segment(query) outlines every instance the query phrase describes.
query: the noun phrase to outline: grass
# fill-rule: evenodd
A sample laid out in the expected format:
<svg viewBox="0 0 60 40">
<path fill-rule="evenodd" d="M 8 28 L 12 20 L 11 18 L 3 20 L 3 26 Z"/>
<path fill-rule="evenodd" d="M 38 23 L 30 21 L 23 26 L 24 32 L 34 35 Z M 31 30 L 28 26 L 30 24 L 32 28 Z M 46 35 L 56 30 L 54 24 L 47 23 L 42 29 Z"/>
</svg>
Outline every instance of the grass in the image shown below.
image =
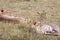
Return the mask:
<svg viewBox="0 0 60 40">
<path fill-rule="evenodd" d="M 0 40 L 59 40 L 60 39 L 60 36 L 53 36 L 53 35 L 42 35 L 42 34 L 38 34 L 38 33 L 37 34 L 35 30 L 31 29 L 30 27 L 26 27 L 23 23 L 22 24 L 21 23 L 17 25 L 17 24 L 10 24 L 10 23 L 0 23 L 0 24 L 3 24 L 0 26 L 3 31 L 2 32 L 4 34 L 0 35 Z M 8 24 L 9 24 L 9 25 Z M 4 25 L 5 25 L 5 26 Z M 1 33 L 1 32 L 0 33 Z"/>
<path fill-rule="evenodd" d="M 30 25 L 34 19 L 34 22 L 36 20 L 41 21 L 42 18 L 42 22 L 47 23 L 58 23 L 59 26 L 60 24 L 60 5 L 59 7 L 60 3 L 59 4 L 60 0 L 34 0 L 36 1 L 30 0 L 32 1 L 28 0 L 3 0 L 5 1 L 1 0 L 0 1 L 0 9 L 2 9 L 6 10 L 5 14 L 6 13 L 9 15 L 17 16 L 21 17 L 19 16 L 29 17 L 31 19 L 31 23 L 30 24 L 26 24 L 22 23 L 18 24 L 8 23 L 0 22 L 0 40 L 60 40 L 60 36 L 44 35 L 42 35 L 37 33 L 33 30 L 30 28 Z M 36 13 L 38 12 L 41 14 Z M 43 10 L 44 10 L 44 11 L 43 12 Z M 45 15 L 45 13 L 46 13 L 46 14 Z"/>
<path fill-rule="evenodd" d="M 24 24 L 21 25 L 20 23 L 18 26 L 14 24 L 12 25 L 13 24 L 7 25 L 10 23 L 6 23 L 4 27 L 3 25 L 5 24 L 1 25 L 0 28 L 2 26 L 4 28 L 1 28 L 5 30 L 3 30 L 3 34 L 0 36 L 0 40 L 52 40 L 59 39 L 59 36 L 54 36 L 50 35 L 52 36 L 46 35 L 42 35 L 37 33 L 32 29 L 29 27 L 24 26 Z M 15 26 L 14 27 L 14 25 L 15 25 Z"/>
</svg>

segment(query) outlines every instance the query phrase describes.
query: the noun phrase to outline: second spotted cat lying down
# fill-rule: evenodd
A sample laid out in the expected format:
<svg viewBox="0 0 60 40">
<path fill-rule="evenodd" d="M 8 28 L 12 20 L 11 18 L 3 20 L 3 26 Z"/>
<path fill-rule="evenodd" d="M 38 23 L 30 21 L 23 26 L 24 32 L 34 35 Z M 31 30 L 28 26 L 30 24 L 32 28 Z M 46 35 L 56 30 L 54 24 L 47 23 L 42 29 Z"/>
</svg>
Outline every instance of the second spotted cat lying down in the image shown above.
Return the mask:
<svg viewBox="0 0 60 40">
<path fill-rule="evenodd" d="M 36 30 L 37 34 L 38 33 L 49 35 L 60 35 L 60 27 L 58 25 L 54 24 L 50 25 L 52 24 L 42 24 L 42 26 L 40 22 L 36 22 L 36 23 L 31 25 L 30 27 L 35 30 Z"/>
</svg>

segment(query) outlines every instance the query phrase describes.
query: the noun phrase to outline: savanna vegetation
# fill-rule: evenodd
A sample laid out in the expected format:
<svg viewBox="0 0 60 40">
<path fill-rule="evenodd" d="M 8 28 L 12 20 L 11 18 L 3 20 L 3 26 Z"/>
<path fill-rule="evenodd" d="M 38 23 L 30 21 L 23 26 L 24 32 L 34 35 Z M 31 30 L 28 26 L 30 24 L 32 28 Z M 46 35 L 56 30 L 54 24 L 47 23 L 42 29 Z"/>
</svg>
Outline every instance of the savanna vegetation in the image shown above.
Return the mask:
<svg viewBox="0 0 60 40">
<path fill-rule="evenodd" d="M 21 23 L 17 24 L 11 23 L 5 22 L 7 23 L 3 22 L 0 22 L 0 40 L 60 40 L 60 36 L 46 35 L 44 35 L 36 33 L 36 31 L 30 28 L 30 26 L 33 21 L 39 21 L 43 24 L 47 24 L 52 23 L 58 24 L 60 27 L 60 0 L 0 0 L 0 9 L 4 9 L 6 14 L 9 15 L 20 17 L 21 16 L 30 18 L 32 20 L 28 23 L 30 24 Z"/>
</svg>

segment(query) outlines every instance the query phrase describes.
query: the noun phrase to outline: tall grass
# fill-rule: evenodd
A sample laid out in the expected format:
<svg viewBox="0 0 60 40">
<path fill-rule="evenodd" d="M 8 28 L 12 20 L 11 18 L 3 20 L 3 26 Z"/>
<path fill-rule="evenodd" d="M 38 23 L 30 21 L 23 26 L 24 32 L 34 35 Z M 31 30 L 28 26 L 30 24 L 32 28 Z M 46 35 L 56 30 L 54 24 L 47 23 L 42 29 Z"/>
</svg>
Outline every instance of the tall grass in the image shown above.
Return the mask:
<svg viewBox="0 0 60 40">
<path fill-rule="evenodd" d="M 26 25 L 22 23 L 18 24 L 15 24 L 11 23 L 13 24 L 9 23 L 2 23 L 1 21 L 0 26 L 0 34 L 2 31 L 2 34 L 0 36 L 0 40 L 59 40 L 60 38 L 60 36 L 56 36 L 48 35 L 44 35 L 36 33 L 37 32 L 29 27 L 26 27 Z"/>
</svg>

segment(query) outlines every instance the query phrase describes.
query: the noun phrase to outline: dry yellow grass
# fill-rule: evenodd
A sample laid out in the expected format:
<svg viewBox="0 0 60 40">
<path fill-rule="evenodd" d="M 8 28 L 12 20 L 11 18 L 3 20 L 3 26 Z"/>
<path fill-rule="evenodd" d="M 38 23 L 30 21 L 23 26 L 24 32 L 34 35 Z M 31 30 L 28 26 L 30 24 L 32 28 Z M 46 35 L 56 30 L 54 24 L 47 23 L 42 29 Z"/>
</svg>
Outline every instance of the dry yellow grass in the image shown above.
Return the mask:
<svg viewBox="0 0 60 40">
<path fill-rule="evenodd" d="M 33 22 L 33 19 L 34 21 L 39 21 L 45 24 L 45 23 L 55 23 L 55 24 L 58 24 L 60 26 L 60 0 L 35 0 L 35 1 L 33 0 L 30 1 L 29 0 L 0 0 L 0 9 L 4 9 L 6 11 L 5 13 L 9 15 L 17 16 L 20 17 L 20 16 L 23 16 L 23 17 L 29 17 L 31 19 L 31 21 L 29 25 L 28 24 L 20 23 L 20 24 L 13 24 L 13 23 L 4 23 L 4 22 L 0 22 L 0 27 L 3 31 L 1 32 L 3 34 L 0 36 L 0 40 L 9 40 L 10 39 L 10 40 L 60 40 L 60 36 L 47 36 L 47 35 L 40 35 L 40 34 L 38 34 L 31 30 L 31 32 L 29 28 L 25 28 L 26 26 L 29 26 Z M 42 17 L 41 17 L 41 13 L 43 13 Z M 47 14 L 45 15 L 45 13 Z M 46 17 L 45 19 L 44 17 Z M 42 19 L 41 18 L 42 18 Z"/>
</svg>

